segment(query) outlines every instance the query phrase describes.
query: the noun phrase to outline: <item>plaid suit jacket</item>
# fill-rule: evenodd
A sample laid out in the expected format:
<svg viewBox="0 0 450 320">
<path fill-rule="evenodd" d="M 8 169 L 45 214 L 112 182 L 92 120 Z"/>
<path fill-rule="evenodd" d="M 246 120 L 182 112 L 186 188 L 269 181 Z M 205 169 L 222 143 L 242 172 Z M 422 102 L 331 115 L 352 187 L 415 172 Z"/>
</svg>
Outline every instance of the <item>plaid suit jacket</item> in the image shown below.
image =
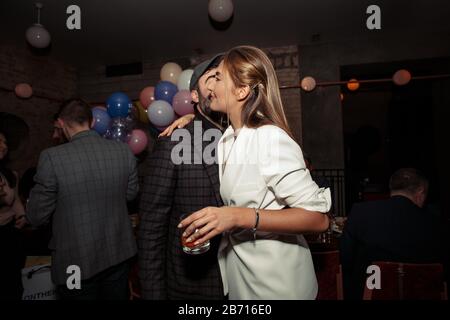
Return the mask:
<svg viewBox="0 0 450 320">
<path fill-rule="evenodd" d="M 180 243 L 181 231 L 177 228 L 181 214 L 189 214 L 208 206 L 222 206 L 219 187 L 218 166 L 214 163 L 209 165 L 202 161 L 201 150 L 194 144 L 194 130 L 197 139 L 201 139 L 204 129 L 211 125 L 205 118 L 198 116 L 185 128 L 189 133 L 191 139 L 184 139 L 180 142 L 174 141 L 167 137 L 159 139 L 148 161 L 147 175 L 144 179 L 140 205 L 140 222 L 138 236 L 139 275 L 143 298 L 148 299 L 224 299 L 223 290 L 217 256 L 220 236 L 211 240 L 211 249 L 206 253 L 195 256 L 191 256 L 183 252 Z M 176 166 L 171 159 L 172 150 L 176 145 L 190 148 L 191 164 L 183 163 Z M 203 142 L 200 146 L 204 149 L 211 142 Z M 197 164 L 193 162 L 195 154 L 201 162 Z M 172 134 L 172 138 L 180 133 L 179 129 Z M 197 129 L 194 129 L 196 121 Z"/>
<path fill-rule="evenodd" d="M 138 194 L 138 180 L 135 157 L 124 143 L 103 139 L 96 132 L 87 130 L 76 134 L 68 143 L 45 150 L 41 153 L 35 178 L 36 186 L 32 189 L 27 209 L 27 217 L 32 226 L 39 226 L 49 221 L 52 215 L 52 238 L 49 246 L 52 251 L 52 280 L 57 284 L 65 284 L 68 276 L 66 270 L 69 265 L 79 265 L 81 272 L 81 279 L 86 279 L 135 255 L 137 251 L 137 247 L 127 209 L 127 200 L 131 200 Z"/>
</svg>

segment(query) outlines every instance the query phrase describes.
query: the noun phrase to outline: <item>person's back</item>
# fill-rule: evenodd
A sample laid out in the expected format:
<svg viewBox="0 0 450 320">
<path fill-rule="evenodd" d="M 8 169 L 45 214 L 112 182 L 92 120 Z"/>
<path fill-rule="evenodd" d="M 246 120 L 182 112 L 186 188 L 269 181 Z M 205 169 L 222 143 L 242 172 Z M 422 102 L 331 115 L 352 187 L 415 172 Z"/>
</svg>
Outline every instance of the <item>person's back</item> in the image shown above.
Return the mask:
<svg viewBox="0 0 450 320">
<path fill-rule="evenodd" d="M 358 203 L 354 205 L 346 223 L 340 242 L 341 260 L 344 276 L 344 289 L 346 298 L 355 299 L 361 298 L 366 276 L 366 269 L 374 261 L 387 261 L 411 263 L 422 263 L 443 262 L 444 258 L 441 227 L 439 218 L 430 214 L 420 207 L 420 202 L 415 202 L 406 196 L 394 193 L 390 199 L 378 201 Z"/>
<path fill-rule="evenodd" d="M 63 129 L 70 142 L 42 151 L 34 180 L 36 184 L 30 194 L 27 217 L 33 227 L 47 223 L 52 216 L 52 237 L 49 246 L 52 251 L 52 280 L 63 289 L 68 275 L 67 268 L 72 265 L 80 267 L 81 280 L 89 280 L 92 286 L 102 286 L 103 281 L 97 276 L 106 270 L 118 270 L 122 276 L 120 288 L 121 293 L 110 298 L 126 297 L 126 286 L 125 279 L 127 267 L 126 260 L 135 255 L 137 250 L 127 209 L 127 200 L 132 200 L 138 193 L 138 182 L 135 158 L 127 146 L 119 142 L 105 140 L 94 131 L 89 130 L 89 124 L 92 116 L 89 106 L 79 101 L 68 103 L 60 116 Z M 85 294 L 94 299 L 102 296 L 85 292 L 79 295 Z"/>
<path fill-rule="evenodd" d="M 439 227 L 439 221 L 436 217 L 428 215 L 426 211 L 416 205 L 406 197 L 398 196 L 394 196 L 389 199 L 379 201 L 360 203 L 355 204 L 350 215 L 346 225 L 347 232 L 352 232 L 352 236 L 359 240 L 358 244 L 361 254 L 369 261 L 381 260 L 386 261 L 397 261 L 414 263 L 419 261 L 424 262 L 435 260 L 439 253 L 436 247 L 439 243 L 439 239 L 437 230 Z"/>
<path fill-rule="evenodd" d="M 53 218 L 53 236 L 50 243 L 50 249 L 55 250 L 53 264 L 67 267 L 68 263 L 80 266 L 84 278 L 103 270 L 134 255 L 137 251 L 125 200 L 134 198 L 137 189 L 128 191 L 128 182 L 134 159 L 127 146 L 119 142 L 106 140 L 93 131 L 86 131 L 75 135 L 69 143 L 48 149 L 46 153 L 53 164 L 54 173 L 57 180 L 58 189 L 55 214 Z M 58 282 L 63 281 L 67 275 L 60 270 L 55 276 Z"/>
</svg>

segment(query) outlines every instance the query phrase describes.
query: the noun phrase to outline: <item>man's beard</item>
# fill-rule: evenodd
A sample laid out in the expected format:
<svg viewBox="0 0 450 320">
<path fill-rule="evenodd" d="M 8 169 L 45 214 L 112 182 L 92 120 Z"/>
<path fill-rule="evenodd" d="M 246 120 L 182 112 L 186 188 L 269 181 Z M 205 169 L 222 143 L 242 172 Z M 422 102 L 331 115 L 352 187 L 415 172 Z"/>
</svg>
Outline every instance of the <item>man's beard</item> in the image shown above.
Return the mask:
<svg viewBox="0 0 450 320">
<path fill-rule="evenodd" d="M 206 97 L 200 96 L 199 101 L 199 106 L 203 113 L 209 116 L 213 113 L 214 113 L 211 109 L 210 107 L 211 103 L 210 96 Z"/>
<path fill-rule="evenodd" d="M 222 127 L 226 127 L 226 124 L 224 124 L 224 114 L 221 113 L 216 111 L 212 110 L 210 106 L 211 104 L 211 96 L 205 97 L 200 96 L 198 106 L 204 115 L 205 115 L 211 120 L 215 123 Z"/>
</svg>

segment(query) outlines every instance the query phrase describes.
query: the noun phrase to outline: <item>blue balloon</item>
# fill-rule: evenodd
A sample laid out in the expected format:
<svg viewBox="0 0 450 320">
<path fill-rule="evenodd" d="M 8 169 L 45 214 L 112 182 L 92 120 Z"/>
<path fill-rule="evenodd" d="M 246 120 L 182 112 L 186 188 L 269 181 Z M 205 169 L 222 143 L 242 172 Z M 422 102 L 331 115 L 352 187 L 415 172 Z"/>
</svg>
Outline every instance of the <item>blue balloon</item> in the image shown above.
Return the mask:
<svg viewBox="0 0 450 320">
<path fill-rule="evenodd" d="M 117 92 L 109 96 L 106 103 L 107 111 L 111 118 L 120 117 L 126 117 L 129 113 L 130 112 L 132 107 L 132 103 L 128 96 L 125 94 L 121 92 Z"/>
<path fill-rule="evenodd" d="M 111 119 L 107 112 L 104 110 L 100 108 L 93 108 L 92 111 L 93 118 L 94 120 L 94 124 L 92 128 L 94 130 L 101 135 L 104 135 L 110 127 L 111 125 Z"/>
<path fill-rule="evenodd" d="M 159 81 L 155 87 L 154 93 L 155 101 L 158 100 L 163 100 L 169 103 L 170 104 L 172 104 L 173 98 L 178 91 L 178 89 L 176 85 L 168 81 Z"/>
</svg>

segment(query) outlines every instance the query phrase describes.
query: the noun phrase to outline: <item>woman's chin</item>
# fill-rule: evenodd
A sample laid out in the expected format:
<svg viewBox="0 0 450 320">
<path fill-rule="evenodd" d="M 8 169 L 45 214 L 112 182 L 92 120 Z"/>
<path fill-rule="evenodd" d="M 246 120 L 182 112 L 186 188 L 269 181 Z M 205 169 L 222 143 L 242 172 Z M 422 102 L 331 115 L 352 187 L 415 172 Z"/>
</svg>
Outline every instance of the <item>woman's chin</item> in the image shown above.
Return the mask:
<svg viewBox="0 0 450 320">
<path fill-rule="evenodd" d="M 214 103 L 211 103 L 210 105 L 210 109 L 215 112 L 226 113 L 225 111 Z"/>
</svg>

